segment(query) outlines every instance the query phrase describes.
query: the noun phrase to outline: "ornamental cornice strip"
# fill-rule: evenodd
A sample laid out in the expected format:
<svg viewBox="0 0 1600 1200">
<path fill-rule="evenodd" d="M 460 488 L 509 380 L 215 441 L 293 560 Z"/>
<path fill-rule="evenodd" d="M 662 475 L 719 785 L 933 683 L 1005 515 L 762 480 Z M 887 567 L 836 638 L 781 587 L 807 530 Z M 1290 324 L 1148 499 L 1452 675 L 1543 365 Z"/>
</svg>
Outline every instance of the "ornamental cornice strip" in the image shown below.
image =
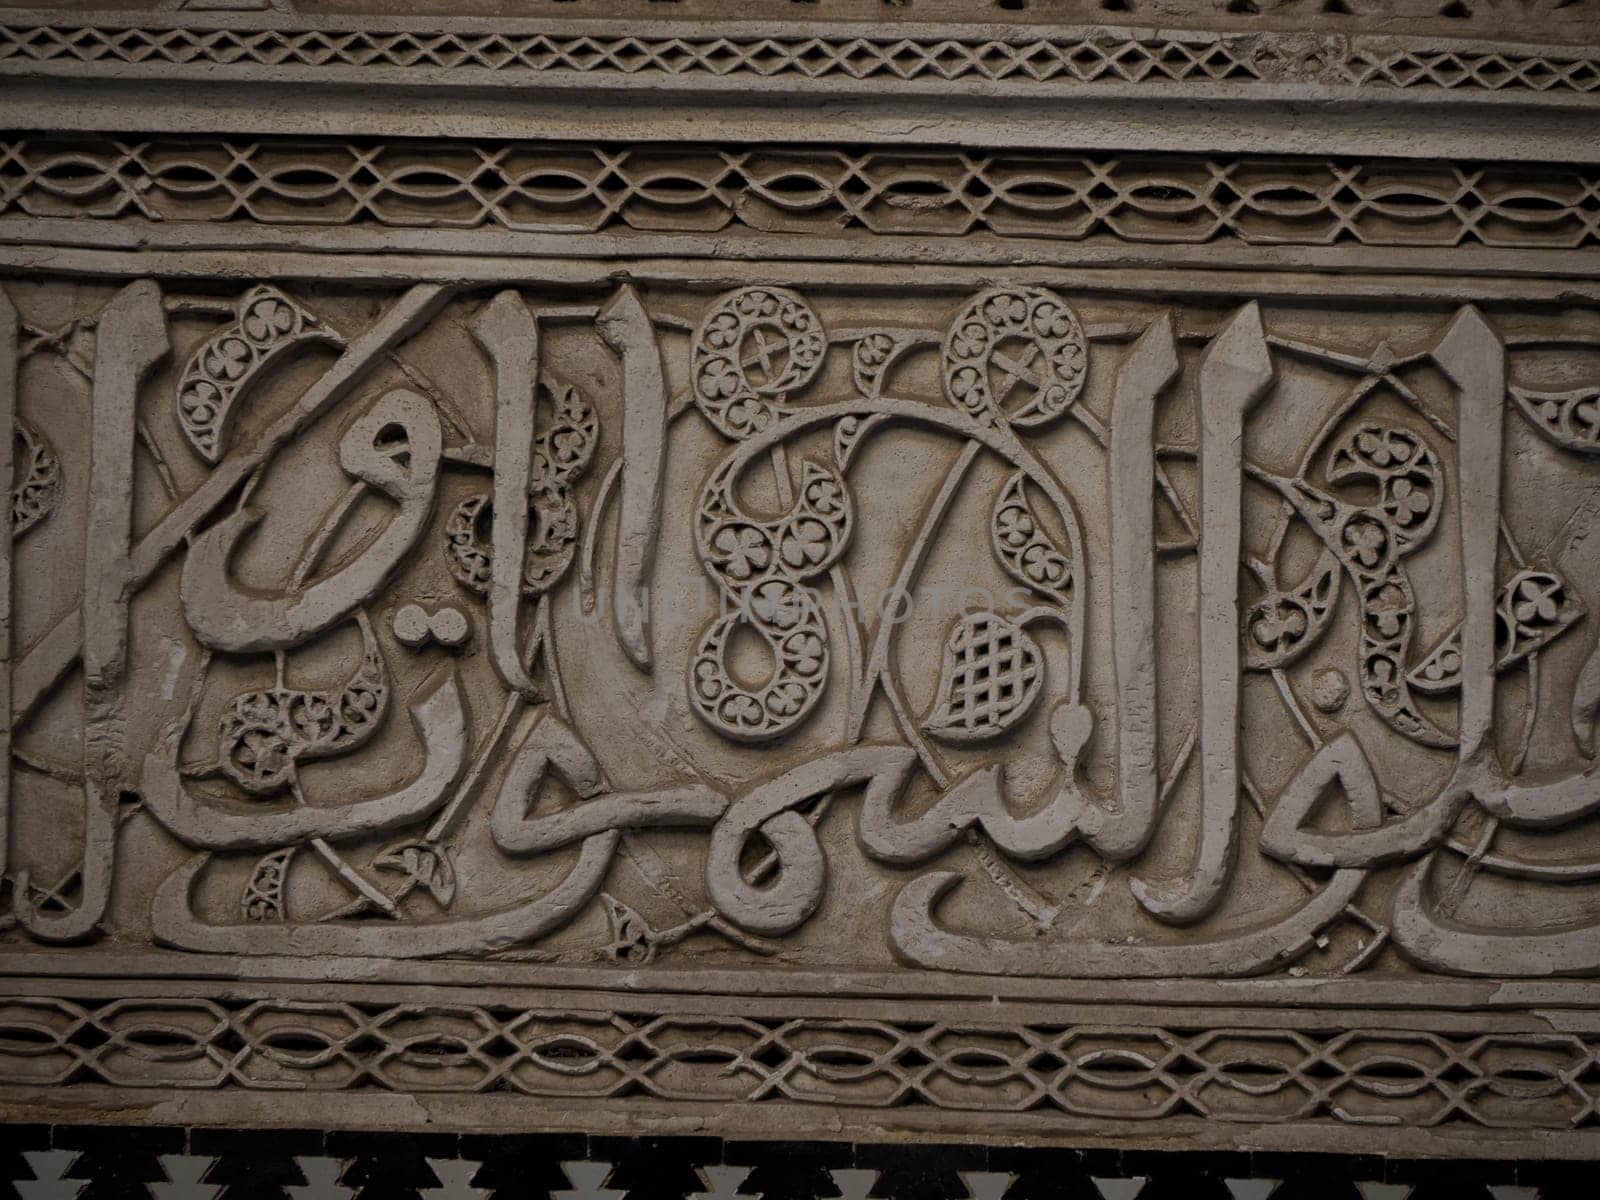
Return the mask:
<svg viewBox="0 0 1600 1200">
<path fill-rule="evenodd" d="M 703 1103 L 761 1109 L 873 1109 L 875 1125 L 906 1130 L 936 1113 L 986 1113 L 991 1127 L 1027 1120 L 1063 1131 L 1093 1120 L 1152 1137 L 1198 1117 L 1212 1127 L 1211 1139 L 1230 1136 L 1229 1129 L 1294 1126 L 1313 1135 L 1403 1122 L 1412 1138 L 1467 1128 L 1541 1133 L 1556 1145 L 1589 1145 L 1600 1104 L 1600 1041 L 1593 1036 L 1518 1028 L 1469 1033 L 1381 1025 L 1349 1030 L 1277 1028 L 1222 1019 L 1201 1029 L 1108 1018 L 1063 1024 L 1017 1016 L 905 1020 L 799 1014 L 732 1015 L 714 1008 L 664 1013 L 636 1003 L 627 1012 L 469 1002 L 156 996 L 90 1000 L 43 995 L 0 999 L 0 1105 L 44 1087 L 58 1106 L 105 1085 L 125 1092 L 128 1105 L 147 1093 L 201 1090 L 221 1100 L 289 1089 L 361 1099 L 384 1093 L 410 1095 L 449 1127 L 451 1104 L 498 1125 L 493 1110 L 463 1105 L 493 1097 L 574 1101 Z M 226 1120 L 223 1109 L 195 1110 L 198 1122 Z M 160 1068 L 152 1071 L 154 1045 L 162 1047 Z"/>
<path fill-rule="evenodd" d="M 195 66 L 247 79 L 259 68 L 300 68 L 330 80 L 388 70 L 419 72 L 417 80 L 524 82 L 570 74 L 609 85 L 783 79 L 876 84 L 1003 84 L 1026 91 L 1094 85 L 1312 85 L 1342 89 L 1588 95 L 1600 89 L 1600 52 L 1594 48 L 1431 37 L 1322 33 L 1176 31 L 1105 26 L 983 26 L 613 21 L 503 21 L 219 13 L 95 14 L 0 10 L 0 74 L 131 69 L 148 76 Z"/>
<path fill-rule="evenodd" d="M 1600 246 L 1600 167 L 1347 160 L 1319 157 L 1131 155 L 964 151 L 910 146 L 889 149 L 743 145 L 630 145 L 438 139 L 166 138 L 40 135 L 0 139 L 0 218 L 337 229 L 416 230 L 436 242 L 444 231 L 584 235 L 604 232 L 942 238 L 992 240 L 998 248 L 1031 240 L 1185 246 L 1407 247 L 1570 251 Z"/>
</svg>

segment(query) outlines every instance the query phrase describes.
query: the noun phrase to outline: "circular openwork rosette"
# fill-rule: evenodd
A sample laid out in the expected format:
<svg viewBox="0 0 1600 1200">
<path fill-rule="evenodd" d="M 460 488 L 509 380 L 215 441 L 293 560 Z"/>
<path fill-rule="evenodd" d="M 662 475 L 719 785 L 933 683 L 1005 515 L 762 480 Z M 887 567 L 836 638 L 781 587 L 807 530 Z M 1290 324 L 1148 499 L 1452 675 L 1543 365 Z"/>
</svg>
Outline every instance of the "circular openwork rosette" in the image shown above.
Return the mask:
<svg viewBox="0 0 1600 1200">
<path fill-rule="evenodd" d="M 1045 289 L 1019 287 L 986 290 L 973 298 L 952 322 L 941 350 L 942 383 L 951 402 L 974 418 L 1002 420 L 1016 426 L 1031 427 L 1047 423 L 1063 413 L 1081 393 L 1086 371 L 1086 339 L 1076 316 L 1061 297 Z"/>
<path fill-rule="evenodd" d="M 739 440 L 764 429 L 774 416 L 774 405 L 812 381 L 822 364 L 827 344 L 821 320 L 801 296 L 788 289 L 751 287 L 727 294 L 706 315 L 694 337 L 691 366 L 695 401 L 707 418 L 725 435 Z"/>
</svg>

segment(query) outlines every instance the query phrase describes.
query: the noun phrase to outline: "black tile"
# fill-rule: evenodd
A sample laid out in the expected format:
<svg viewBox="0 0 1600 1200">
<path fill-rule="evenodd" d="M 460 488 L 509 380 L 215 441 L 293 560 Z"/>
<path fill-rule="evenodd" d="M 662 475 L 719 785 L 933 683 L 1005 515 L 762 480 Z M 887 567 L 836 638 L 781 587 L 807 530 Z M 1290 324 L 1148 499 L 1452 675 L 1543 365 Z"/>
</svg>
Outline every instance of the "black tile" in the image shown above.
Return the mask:
<svg viewBox="0 0 1600 1200">
<path fill-rule="evenodd" d="M 722 1164 L 723 1145 L 720 1139 L 712 1137 L 590 1137 L 589 1158 L 612 1163 L 614 1168 L 606 1187 L 627 1192 L 628 1200 L 678 1200 L 704 1189 L 697 1167 Z"/>
<path fill-rule="evenodd" d="M 1273 1200 L 1362 1200 L 1357 1183 L 1381 1181 L 1411 1185 L 1411 1200 L 1491 1200 L 1490 1186 L 1510 1183 L 1539 1189 L 1539 1200 L 1595 1200 L 1593 1166 L 1552 1161 L 1428 1160 L 1285 1152 L 1253 1153 L 1065 1149 L 961 1144 L 733 1141 L 701 1137 L 591 1137 L 581 1134 L 461 1135 L 428 1131 L 374 1133 L 157 1127 L 0 1125 L 0 1183 L 34 1178 L 24 1153 L 53 1148 L 78 1154 L 66 1177 L 86 1182 L 81 1200 L 151 1200 L 147 1185 L 167 1179 L 160 1156 L 190 1154 L 215 1159 L 204 1178 L 224 1189 L 218 1200 L 283 1200 L 285 1188 L 306 1183 L 295 1157 L 324 1157 L 342 1162 L 341 1184 L 356 1190 L 355 1200 L 419 1200 L 419 1192 L 442 1184 L 427 1160 L 464 1159 L 478 1164 L 472 1186 L 495 1191 L 494 1200 L 538 1200 L 572 1186 L 560 1164 L 584 1159 L 605 1162 L 614 1168 L 606 1185 L 636 1200 L 680 1200 L 705 1188 L 697 1168 L 722 1164 L 751 1168 L 739 1191 L 768 1200 L 816 1200 L 839 1195 L 829 1170 L 854 1167 L 878 1172 L 871 1194 L 883 1200 L 967 1200 L 963 1172 L 987 1171 L 1014 1176 L 1005 1200 L 1074 1200 L 1097 1197 L 1091 1178 L 1148 1178 L 1139 1200 L 1231 1200 L 1227 1179 L 1281 1179 Z"/>
<path fill-rule="evenodd" d="M 1521 1186 L 1538 1188 L 1539 1200 L 1593 1200 L 1597 1190 L 1596 1167 L 1593 1162 L 1523 1161 L 1516 1164 L 1516 1183 Z"/>
<path fill-rule="evenodd" d="M 53 1128 L 53 1144 L 56 1148 L 80 1150 L 109 1155 L 131 1153 L 155 1155 L 185 1153 L 188 1142 L 188 1129 L 171 1126 L 122 1126 L 62 1124 Z"/>
<path fill-rule="evenodd" d="M 1081 1166 L 1087 1178 L 1120 1178 L 1124 1176 L 1122 1150 L 1108 1148 L 1092 1148 L 1080 1152 Z M 1100 1193 L 1094 1191 L 1091 1184 L 1090 1195 L 1096 1196 Z"/>
<path fill-rule="evenodd" d="M 221 1127 L 196 1127 L 189 1132 L 189 1153 L 215 1156 L 238 1155 L 250 1156 L 269 1155 L 283 1157 L 323 1155 L 328 1131 L 308 1129 L 245 1129 Z"/>
<path fill-rule="evenodd" d="M 567 1161 L 582 1161 L 590 1158 L 587 1135 L 577 1134 L 461 1135 L 457 1152 L 460 1158 L 483 1164 L 473 1179 L 475 1187 L 492 1189 L 505 1200 L 541 1200 L 547 1192 L 564 1189 L 571 1186 L 560 1164 Z"/>
<path fill-rule="evenodd" d="M 1489 1161 L 1409 1160 L 1390 1160 L 1386 1181 L 1413 1185 L 1413 1190 L 1408 1200 L 1495 1200 L 1489 1189 L 1490 1185 L 1513 1184 L 1516 1179 L 1516 1164 Z"/>
<path fill-rule="evenodd" d="M 1150 1182 L 1140 1194 L 1142 1200 L 1233 1200 L 1226 1180 L 1256 1178 L 1250 1155 L 1243 1153 L 1215 1152 L 1176 1152 L 1126 1151 L 1121 1154 L 1122 1177 L 1146 1177 Z"/>
<path fill-rule="evenodd" d="M 1090 1180 L 1090 1172 L 1085 1169 L 1085 1155 L 1082 1151 L 1060 1148 L 1036 1148 L 1017 1146 L 989 1147 L 987 1170 L 1013 1175 L 1013 1180 L 1005 1195 L 1005 1200 L 1074 1200 L 1099 1197 Z"/>
<path fill-rule="evenodd" d="M 352 1133 L 336 1131 L 327 1135 L 325 1155 L 348 1162 L 340 1178 L 342 1185 L 357 1189 L 353 1200 L 417 1200 L 420 1190 L 439 1186 L 441 1181 L 434 1175 L 426 1159 L 451 1159 L 457 1157 L 459 1136 L 453 1133 L 411 1132 Z"/>
<path fill-rule="evenodd" d="M 958 1174 L 962 1171 L 983 1171 L 989 1166 L 987 1149 L 981 1146 L 924 1144 L 896 1145 L 857 1144 L 855 1166 L 879 1170 L 880 1176 L 872 1191 L 874 1195 L 885 1197 L 916 1197 L 920 1200 L 965 1200 L 970 1193 Z"/>
<path fill-rule="evenodd" d="M 1354 1178 L 1334 1173 L 1318 1175 L 1312 1174 L 1296 1174 L 1284 1179 L 1282 1174 L 1271 1171 L 1257 1173 L 1257 1178 L 1279 1178 L 1283 1181 L 1273 1194 L 1272 1200 L 1364 1200 Z M 1374 1177 L 1363 1177 L 1363 1182 L 1378 1182 Z"/>
<path fill-rule="evenodd" d="M 161 1155 L 186 1153 L 187 1129 L 172 1127 L 81 1126 L 64 1125 L 55 1127 L 52 1140 L 55 1148 L 79 1151 L 79 1157 L 67 1173 L 67 1177 L 88 1181 L 78 1200 L 149 1200 L 148 1183 L 165 1181 L 167 1177 L 159 1159 Z"/>
<path fill-rule="evenodd" d="M 190 1153 L 214 1157 L 216 1161 L 206 1174 L 206 1181 L 224 1188 L 215 1200 L 284 1200 L 286 1186 L 298 1186 L 307 1182 L 295 1160 L 297 1156 L 324 1157 L 326 1132 L 305 1130 L 247 1130 L 220 1128 L 196 1128 L 190 1135 Z"/>
<path fill-rule="evenodd" d="M 829 1169 L 850 1168 L 854 1161 L 854 1146 L 845 1142 L 729 1141 L 724 1144 L 723 1160 L 726 1164 L 753 1167 L 740 1189 L 768 1200 L 815 1200 L 839 1195 L 829 1173 Z"/>
<path fill-rule="evenodd" d="M 1273 1195 L 1273 1200 L 1362 1200 L 1357 1182 L 1383 1182 L 1387 1177 L 1388 1161 L 1380 1156 L 1368 1156 L 1282 1152 L 1263 1152 L 1250 1155 L 1251 1177 L 1280 1179 L 1283 1183 Z"/>
</svg>

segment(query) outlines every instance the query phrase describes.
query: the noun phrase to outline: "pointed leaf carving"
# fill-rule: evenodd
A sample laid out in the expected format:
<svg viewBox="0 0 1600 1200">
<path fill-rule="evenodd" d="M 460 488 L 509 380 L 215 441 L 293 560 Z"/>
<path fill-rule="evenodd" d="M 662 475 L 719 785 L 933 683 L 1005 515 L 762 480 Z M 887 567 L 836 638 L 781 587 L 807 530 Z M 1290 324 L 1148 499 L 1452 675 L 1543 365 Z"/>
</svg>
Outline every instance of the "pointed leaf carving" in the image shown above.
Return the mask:
<svg viewBox="0 0 1600 1200">
<path fill-rule="evenodd" d="M 881 396 L 887 375 L 897 362 L 912 348 L 930 340 L 929 335 L 920 330 L 898 329 L 881 329 L 867 333 L 855 342 L 851 360 L 853 380 L 858 390 L 863 396 L 874 399 Z"/>
<path fill-rule="evenodd" d="M 652 927 L 635 909 L 608 893 L 602 893 L 601 898 L 605 908 L 612 942 L 606 949 L 616 961 L 633 965 L 645 965 L 655 957 L 656 941 Z"/>
<path fill-rule="evenodd" d="M 840 472 L 846 471 L 857 449 L 863 442 L 870 431 L 888 419 L 884 414 L 873 414 L 863 417 L 852 415 L 842 418 L 835 424 L 834 431 L 833 452 L 834 460 Z"/>
<path fill-rule="evenodd" d="M 1562 635 L 1584 616 L 1585 610 L 1581 597 L 1560 575 L 1545 570 L 1523 570 L 1502 586 L 1496 603 L 1496 672 L 1505 672 Z M 1415 690 L 1428 694 L 1443 694 L 1460 689 L 1461 630 L 1458 624 L 1407 674 L 1407 681 Z"/>
<path fill-rule="evenodd" d="M 287 920 L 284 898 L 284 890 L 289 863 L 298 849 L 291 846 L 264 856 L 255 866 L 241 896 L 241 909 L 246 920 L 255 922 Z"/>
<path fill-rule="evenodd" d="M 1042 528 L 1026 491 L 1024 473 L 1018 472 L 1009 479 L 998 495 L 991 516 L 991 540 L 994 553 L 1008 575 L 1026 587 L 1064 606 L 1068 604 L 1068 594 L 1075 585 L 1072 573 L 1070 547 L 1065 553 Z"/>
<path fill-rule="evenodd" d="M 1293 589 L 1270 592 L 1255 604 L 1246 615 L 1245 668 L 1251 671 L 1269 671 L 1293 665 L 1315 646 L 1328 628 L 1337 601 L 1341 567 L 1337 557 L 1325 552 L 1302 583 Z"/>
<path fill-rule="evenodd" d="M 18 538 L 48 517 L 58 504 L 61 490 L 61 475 L 59 458 L 41 435 L 19 420 L 14 426 L 15 449 L 14 456 L 14 481 L 10 499 L 11 506 L 12 536 Z"/>
<path fill-rule="evenodd" d="M 1600 456 L 1600 387 L 1591 386 L 1558 392 L 1540 392 L 1512 386 L 1509 391 L 1523 414 L 1540 434 L 1555 445 L 1584 456 Z"/>
</svg>

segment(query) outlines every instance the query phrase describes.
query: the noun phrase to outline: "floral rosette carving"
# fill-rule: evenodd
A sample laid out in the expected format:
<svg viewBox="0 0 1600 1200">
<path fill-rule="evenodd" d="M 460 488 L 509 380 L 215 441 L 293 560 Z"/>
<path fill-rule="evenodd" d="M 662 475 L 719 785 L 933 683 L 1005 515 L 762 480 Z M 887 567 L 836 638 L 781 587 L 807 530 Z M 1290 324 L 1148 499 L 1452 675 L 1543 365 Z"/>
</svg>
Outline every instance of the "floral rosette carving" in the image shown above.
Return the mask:
<svg viewBox="0 0 1600 1200">
<path fill-rule="evenodd" d="M 803 298 L 790 289 L 753 287 L 731 293 L 711 308 L 694 335 L 691 356 L 693 398 L 703 414 L 725 436 L 740 440 L 768 427 L 789 394 L 806 386 L 820 369 L 828 343 L 819 317 Z"/>
<path fill-rule="evenodd" d="M 1047 289 L 1020 287 L 987 290 L 974 297 L 951 323 L 941 351 L 942 382 L 948 399 L 966 414 L 981 420 L 1001 420 L 1019 427 L 1041 426 L 1061 415 L 1081 393 L 1086 375 L 1087 351 L 1085 335 L 1075 314 L 1063 299 Z M 1012 390 L 1021 390 L 1021 399 L 1011 401 Z"/>
</svg>

